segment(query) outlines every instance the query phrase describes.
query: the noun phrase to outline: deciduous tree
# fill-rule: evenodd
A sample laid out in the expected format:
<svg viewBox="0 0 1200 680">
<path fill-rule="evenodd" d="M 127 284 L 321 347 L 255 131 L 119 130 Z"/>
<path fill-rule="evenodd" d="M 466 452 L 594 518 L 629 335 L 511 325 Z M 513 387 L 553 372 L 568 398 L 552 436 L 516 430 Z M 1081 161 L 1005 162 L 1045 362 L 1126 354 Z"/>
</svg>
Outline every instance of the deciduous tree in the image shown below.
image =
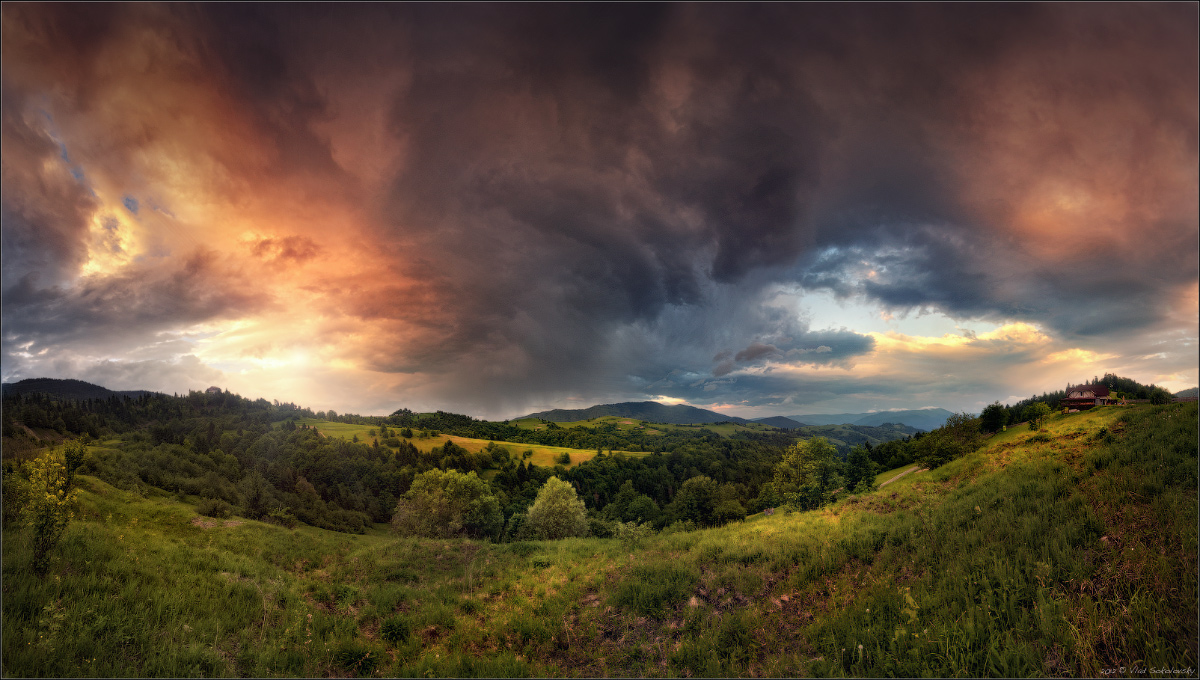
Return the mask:
<svg viewBox="0 0 1200 680">
<path fill-rule="evenodd" d="M 526 523 L 534 536 L 541 539 L 552 540 L 575 536 L 586 536 L 588 532 L 588 522 L 586 509 L 584 504 L 570 484 L 556 477 L 552 477 L 545 482 L 528 511 Z"/>
</svg>

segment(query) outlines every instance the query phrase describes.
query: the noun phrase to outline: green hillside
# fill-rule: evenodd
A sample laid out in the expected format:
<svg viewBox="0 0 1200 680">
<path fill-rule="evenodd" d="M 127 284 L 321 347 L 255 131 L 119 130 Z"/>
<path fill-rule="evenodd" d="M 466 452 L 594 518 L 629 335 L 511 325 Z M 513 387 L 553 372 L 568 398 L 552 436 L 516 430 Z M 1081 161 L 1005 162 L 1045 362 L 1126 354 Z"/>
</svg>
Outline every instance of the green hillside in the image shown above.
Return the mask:
<svg viewBox="0 0 1200 680">
<path fill-rule="evenodd" d="M 760 514 L 718 528 L 597 538 L 501 543 L 392 537 L 379 525 L 361 535 L 196 515 L 193 503 L 149 487 L 121 491 L 91 476 L 82 476 L 80 506 L 41 579 L 31 572 L 31 531 L 14 522 L 5 526 L 2 670 L 6 676 L 654 676 L 1134 676 L 1138 668 L 1196 671 L 1197 660 L 1197 408 L 1191 403 L 1096 410 L 1048 418 L 1041 433 L 1017 427 L 992 437 L 983 448 L 933 470 L 910 473 L 877 491 L 849 497 L 816 511 Z"/>
</svg>

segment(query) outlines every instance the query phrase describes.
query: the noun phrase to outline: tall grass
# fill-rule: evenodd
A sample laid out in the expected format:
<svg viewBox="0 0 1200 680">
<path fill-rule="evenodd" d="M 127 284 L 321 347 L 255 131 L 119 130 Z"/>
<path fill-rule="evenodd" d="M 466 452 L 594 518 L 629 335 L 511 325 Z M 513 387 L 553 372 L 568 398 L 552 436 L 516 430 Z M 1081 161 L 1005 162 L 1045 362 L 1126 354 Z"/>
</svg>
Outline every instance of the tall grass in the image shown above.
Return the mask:
<svg viewBox="0 0 1200 680">
<path fill-rule="evenodd" d="M 719 529 L 649 536 L 636 548 L 613 538 L 493 544 L 459 540 L 397 539 L 378 528 L 363 536 L 204 517 L 173 497 L 118 490 L 93 478 L 81 477 L 82 515 L 69 526 L 44 579 L 30 573 L 31 547 L 24 529 L 5 530 L 2 671 L 10 676 L 600 676 L 883 675 L 1062 676 L 1134 675 L 1136 669 L 1196 669 L 1196 404 L 1181 404 L 1050 417 L 1043 442 L 1031 440 L 1037 433 L 1015 430 L 998 435 L 982 450 L 933 471 L 911 473 L 884 488 L 814 512 L 757 516 Z"/>
</svg>

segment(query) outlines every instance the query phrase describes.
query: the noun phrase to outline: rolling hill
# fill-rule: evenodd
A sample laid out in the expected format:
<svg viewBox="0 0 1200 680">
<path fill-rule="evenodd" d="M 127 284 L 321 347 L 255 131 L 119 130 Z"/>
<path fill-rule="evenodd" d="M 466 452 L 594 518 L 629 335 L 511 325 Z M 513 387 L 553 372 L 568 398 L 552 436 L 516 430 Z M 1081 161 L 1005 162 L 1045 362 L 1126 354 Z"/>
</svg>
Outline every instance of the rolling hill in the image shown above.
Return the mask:
<svg viewBox="0 0 1200 680">
<path fill-rule="evenodd" d="M 2 387 L 4 396 L 13 396 L 36 393 L 46 394 L 56 399 L 71 400 L 104 399 L 114 396 L 120 396 L 139 397 L 153 392 L 145 390 L 114 391 L 101 386 L 74 379 L 61 379 L 38 378 L 21 380 L 15 383 L 3 383 Z"/>
<path fill-rule="evenodd" d="M 952 412 L 941 408 L 897 411 L 885 411 L 869 413 L 815 414 L 786 416 L 789 419 L 809 425 L 827 425 L 848 424 L 870 426 L 877 426 L 887 423 L 904 424 L 921 430 L 930 431 L 943 425 Z"/>
<path fill-rule="evenodd" d="M 774 416 L 772 417 L 760 418 L 752 420 L 755 422 L 783 429 L 795 429 L 803 427 L 808 423 L 798 422 L 790 418 L 781 416 Z"/>
<path fill-rule="evenodd" d="M 538 418 L 553 422 L 572 422 L 607 416 L 636 419 L 651 422 L 673 424 L 694 424 L 724 422 L 748 423 L 748 420 L 686 405 L 667 405 L 650 401 L 643 402 L 626 402 L 593 406 L 585 409 L 556 409 L 531 414 L 522 418 Z"/>
</svg>

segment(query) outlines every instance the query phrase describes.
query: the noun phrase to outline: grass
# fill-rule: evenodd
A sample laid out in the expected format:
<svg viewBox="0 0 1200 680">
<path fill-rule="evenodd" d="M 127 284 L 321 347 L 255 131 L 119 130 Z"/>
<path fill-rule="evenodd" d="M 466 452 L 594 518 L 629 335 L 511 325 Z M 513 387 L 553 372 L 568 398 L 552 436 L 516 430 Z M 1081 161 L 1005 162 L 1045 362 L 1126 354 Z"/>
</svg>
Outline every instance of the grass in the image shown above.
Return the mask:
<svg viewBox="0 0 1200 680">
<path fill-rule="evenodd" d="M 776 428 L 758 423 L 742 424 L 727 423 L 717 424 L 672 424 L 654 423 L 631 418 L 625 418 L 614 416 L 603 416 L 589 420 L 554 423 L 559 428 L 594 427 L 610 424 L 615 425 L 618 431 L 634 431 L 641 430 L 648 434 L 662 434 L 668 432 L 686 430 L 695 431 L 706 429 L 728 438 L 738 431 L 754 432 L 774 431 Z M 544 429 L 548 426 L 540 419 L 526 418 L 511 421 L 511 424 L 523 429 L 533 430 Z"/>
<path fill-rule="evenodd" d="M 495 442 L 508 449 L 518 461 L 524 452 L 532 451 L 531 457 L 524 460 L 533 464 L 546 467 L 554 467 L 563 453 L 568 453 L 571 463 L 563 467 L 569 468 L 596 457 L 596 450 L 505 442 Z M 379 437 L 379 428 L 366 425 L 358 425 L 310 419 L 301 419 L 296 422 L 306 424 L 310 427 L 315 427 L 322 436 L 335 437 L 351 440 L 356 436 L 360 442 L 369 444 Z M 490 444 L 491 440 L 471 438 L 442 434 L 426 437 L 414 436 L 409 441 L 421 451 L 427 452 L 436 447 L 442 447 L 448 440 L 473 453 L 481 452 Z M 646 456 L 649 452 L 638 452 L 622 451 L 627 456 Z M 373 429 L 377 435 L 369 435 Z M 389 428 L 394 431 L 400 428 Z"/>
<path fill-rule="evenodd" d="M 726 676 L 1132 676 L 1138 668 L 1178 670 L 1197 668 L 1196 404 L 1106 409 L 1048 419 L 1048 441 L 1032 442 L 1029 429 L 1009 430 L 967 457 L 814 512 L 760 515 L 714 530 L 652 535 L 635 550 L 613 538 L 503 544 L 394 538 L 380 528 L 358 537 L 305 527 L 292 530 L 234 518 L 235 525 L 196 526 L 194 507 L 164 495 L 141 497 L 84 477 L 82 514 L 71 524 L 44 580 L 30 575 L 28 538 L 23 530 L 5 531 L 3 671 L 6 676 Z"/>
</svg>

